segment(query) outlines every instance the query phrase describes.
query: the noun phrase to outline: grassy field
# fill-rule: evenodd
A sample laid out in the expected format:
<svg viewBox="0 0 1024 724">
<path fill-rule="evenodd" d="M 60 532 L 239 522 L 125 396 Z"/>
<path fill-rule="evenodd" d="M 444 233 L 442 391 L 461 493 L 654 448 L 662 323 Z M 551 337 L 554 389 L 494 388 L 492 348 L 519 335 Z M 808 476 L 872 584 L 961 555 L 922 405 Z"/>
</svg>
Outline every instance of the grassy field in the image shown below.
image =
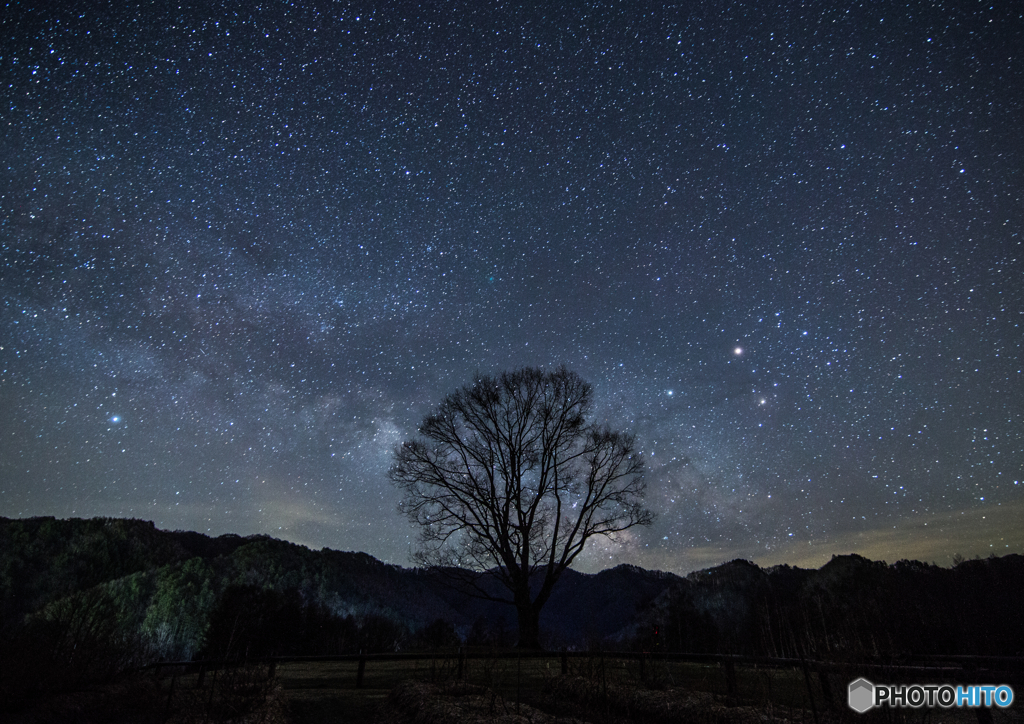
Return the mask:
<svg viewBox="0 0 1024 724">
<path fill-rule="evenodd" d="M 734 695 L 730 698 L 726 668 L 721 665 L 646 660 L 642 669 L 639 661 L 599 655 L 568 659 L 568 676 L 562 677 L 561 656 L 519 658 L 514 655 L 464 659 L 461 681 L 484 692 L 493 710 L 496 697 L 501 712 L 514 713 L 527 706 L 554 714 L 599 722 L 660 721 L 815 724 L 937 724 L 942 721 L 975 724 L 1024 722 L 1020 706 L 983 712 L 994 716 L 984 720 L 972 709 L 879 710 L 856 716 L 846 705 L 846 684 L 856 676 L 832 673 L 829 685 L 832 697 L 831 703 L 817 675 L 795 668 L 735 667 Z M 218 721 L 207 712 L 236 710 L 254 698 L 268 703 L 271 715 L 254 718 L 267 724 L 369 724 L 376 720 L 379 709 L 399 683 L 413 681 L 436 685 L 440 696 L 457 678 L 458 656 L 454 653 L 421 659 L 381 660 L 367 659 L 361 687 L 357 687 L 358 661 L 297 661 L 277 664 L 275 679 L 267 681 L 266 664 L 248 668 L 249 673 L 221 672 L 217 683 L 209 672 L 202 687 L 196 671 L 176 675 L 172 722 Z M 170 681 L 165 676 L 158 686 L 158 696 L 167 697 Z M 457 724 L 458 715 L 423 720 Z M 413 720 L 406 714 L 393 714 L 387 722 Z M 470 705 L 467 698 L 450 712 Z"/>
<path fill-rule="evenodd" d="M 441 683 L 456 674 L 457 658 L 440 657 L 425 661 L 368 661 L 362 688 L 356 688 L 357 662 L 297 662 L 278 665 L 277 673 L 294 724 L 321 722 L 325 724 L 346 724 L 372 721 L 374 713 L 394 686 L 406 679 Z M 549 658 L 531 658 L 469 659 L 465 661 L 464 681 L 492 689 L 509 702 L 534 702 L 553 679 L 561 674 L 561 660 L 555 655 Z M 775 708 L 804 710 L 808 705 L 805 682 L 800 671 L 746 668 L 737 670 L 737 702 L 761 707 L 770 701 Z M 644 671 L 647 684 L 660 688 L 679 687 L 725 696 L 727 692 L 726 674 L 722 666 L 679 663 L 647 662 Z M 643 686 L 638 662 L 607 658 L 569 659 L 569 674 L 582 676 L 596 683 L 632 687 Z"/>
</svg>

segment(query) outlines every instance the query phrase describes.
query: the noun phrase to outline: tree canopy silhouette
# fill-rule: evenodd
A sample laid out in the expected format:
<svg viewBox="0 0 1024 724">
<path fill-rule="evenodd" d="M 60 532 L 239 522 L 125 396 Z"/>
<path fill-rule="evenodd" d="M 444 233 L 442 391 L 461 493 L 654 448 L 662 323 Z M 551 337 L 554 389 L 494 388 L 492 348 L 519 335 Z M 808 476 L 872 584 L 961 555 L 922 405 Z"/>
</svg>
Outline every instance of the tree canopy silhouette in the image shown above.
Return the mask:
<svg viewBox="0 0 1024 724">
<path fill-rule="evenodd" d="M 654 515 L 644 507 L 643 459 L 633 436 L 598 426 L 586 420 L 592 408 L 592 386 L 564 367 L 548 374 L 534 367 L 505 372 L 496 377 L 478 375 L 474 382 L 448 395 L 419 427 L 419 437 L 397 447 L 389 478 L 404 492 L 400 510 L 422 530 L 418 561 L 424 564 L 492 572 L 509 591 L 518 615 L 520 648 L 539 648 L 539 615 L 557 580 L 594 536 L 612 536 L 633 526 L 650 524 Z"/>
</svg>

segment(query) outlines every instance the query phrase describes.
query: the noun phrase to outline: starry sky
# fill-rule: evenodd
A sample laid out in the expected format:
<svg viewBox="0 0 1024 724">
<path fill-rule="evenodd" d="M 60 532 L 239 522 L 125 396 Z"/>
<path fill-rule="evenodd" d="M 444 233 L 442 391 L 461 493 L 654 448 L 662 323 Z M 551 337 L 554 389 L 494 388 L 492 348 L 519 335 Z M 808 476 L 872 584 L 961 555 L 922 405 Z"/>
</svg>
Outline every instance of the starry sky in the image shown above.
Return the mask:
<svg viewBox="0 0 1024 724">
<path fill-rule="evenodd" d="M 659 514 L 655 524 L 591 546 L 577 567 L 589 572 L 621 563 L 684 572 L 741 557 L 763 564 L 819 565 L 838 553 L 950 563 L 950 557 L 1024 552 L 1024 132 L 1024 9 L 1008 2 L 401 2 L 155 2 L 6 3 L 0 23 L 0 516 L 122 516 L 152 520 L 162 528 L 271 535 L 311 546 L 358 550 L 407 566 L 415 539 L 386 475 L 394 448 L 443 397 L 481 372 L 564 364 L 595 385 L 595 420 L 636 434 L 647 461 L 648 505 Z"/>
</svg>

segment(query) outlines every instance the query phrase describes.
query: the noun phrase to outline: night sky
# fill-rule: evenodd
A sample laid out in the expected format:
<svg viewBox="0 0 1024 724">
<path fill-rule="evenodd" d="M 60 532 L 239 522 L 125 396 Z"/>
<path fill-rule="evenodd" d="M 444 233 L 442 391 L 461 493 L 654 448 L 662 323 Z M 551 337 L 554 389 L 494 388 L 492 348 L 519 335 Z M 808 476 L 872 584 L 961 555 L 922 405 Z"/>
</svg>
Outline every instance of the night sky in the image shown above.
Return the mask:
<svg viewBox="0 0 1024 724">
<path fill-rule="evenodd" d="M 636 3 L 607 1 L 562 3 L 396 2 L 7 3 L 0 18 L 0 516 L 142 517 L 162 528 L 272 535 L 311 546 L 358 550 L 407 566 L 416 531 L 397 513 L 398 493 L 386 479 L 393 449 L 444 396 L 480 372 L 564 364 L 595 385 L 595 419 L 638 435 L 656 524 L 592 546 L 578 567 L 591 571 L 625 562 L 682 573 L 742 556 L 760 564 L 816 565 L 850 551 L 887 561 L 1024 552 L 1024 9 L 1011 2 Z"/>
</svg>

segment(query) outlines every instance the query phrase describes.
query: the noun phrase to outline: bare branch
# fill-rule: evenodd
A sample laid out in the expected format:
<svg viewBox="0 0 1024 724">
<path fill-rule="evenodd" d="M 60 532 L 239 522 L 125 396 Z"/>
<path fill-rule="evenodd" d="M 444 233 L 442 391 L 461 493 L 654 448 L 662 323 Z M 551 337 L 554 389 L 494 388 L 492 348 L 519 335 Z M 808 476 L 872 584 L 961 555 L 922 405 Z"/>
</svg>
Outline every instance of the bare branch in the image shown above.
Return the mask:
<svg viewBox="0 0 1024 724">
<path fill-rule="evenodd" d="M 421 546 L 416 559 L 422 563 L 466 571 L 465 581 L 479 581 L 479 571 L 489 571 L 506 587 L 519 610 L 522 646 L 524 621 L 535 620 L 559 576 L 584 549 L 589 538 L 599 535 L 610 536 L 637 525 L 650 525 L 654 515 L 644 507 L 643 461 L 632 436 L 587 424 L 593 388 L 564 367 L 550 373 L 531 368 L 505 372 L 497 377 L 477 375 L 474 382 L 448 395 L 419 427 L 419 437 L 398 446 L 389 476 L 403 494 L 400 510 L 420 529 Z M 532 575 L 544 571 L 539 590 L 530 589 Z"/>
</svg>

